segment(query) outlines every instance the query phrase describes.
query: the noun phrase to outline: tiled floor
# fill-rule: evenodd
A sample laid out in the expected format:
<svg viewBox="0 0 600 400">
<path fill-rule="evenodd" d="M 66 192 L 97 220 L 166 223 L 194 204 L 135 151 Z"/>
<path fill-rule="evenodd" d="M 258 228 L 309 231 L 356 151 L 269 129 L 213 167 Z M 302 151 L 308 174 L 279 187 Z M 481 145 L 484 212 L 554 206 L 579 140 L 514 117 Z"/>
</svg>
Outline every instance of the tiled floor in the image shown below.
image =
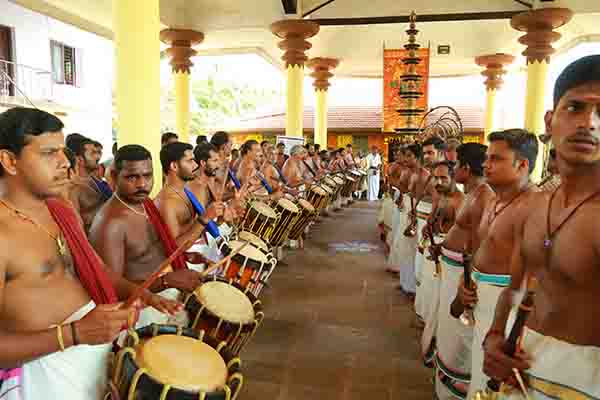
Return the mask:
<svg viewBox="0 0 600 400">
<path fill-rule="evenodd" d="M 264 290 L 261 296 L 266 312 L 266 318 L 253 340 L 242 353 L 245 379 L 245 386 L 240 396 L 241 400 L 269 400 L 324 399 L 406 400 L 433 399 L 431 372 L 421 365 L 415 329 L 411 327 L 414 315 L 411 307 L 395 288 L 397 281 L 384 271 L 382 246 L 378 240 L 375 205 L 359 202 L 316 225 L 313 230 L 304 250 L 291 253 L 285 259 L 286 265 L 279 265 L 271 277 L 270 288 Z M 363 253 L 331 252 L 328 244 L 352 240 L 366 240 L 379 245 L 377 250 Z"/>
</svg>

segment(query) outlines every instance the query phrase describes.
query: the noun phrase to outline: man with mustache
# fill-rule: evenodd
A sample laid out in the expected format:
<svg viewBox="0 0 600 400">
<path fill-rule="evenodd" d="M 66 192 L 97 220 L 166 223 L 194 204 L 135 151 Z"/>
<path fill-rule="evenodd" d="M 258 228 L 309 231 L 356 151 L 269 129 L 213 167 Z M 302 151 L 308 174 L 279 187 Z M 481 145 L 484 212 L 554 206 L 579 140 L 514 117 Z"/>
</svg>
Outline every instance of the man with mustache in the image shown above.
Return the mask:
<svg viewBox="0 0 600 400">
<path fill-rule="evenodd" d="M 570 398 L 591 399 L 600 397 L 600 335 L 600 310 L 597 306 L 598 288 L 600 284 L 600 237 L 596 224 L 600 208 L 600 55 L 593 55 L 575 61 L 564 70 L 556 81 L 554 89 L 554 109 L 546 115 L 546 130 L 555 148 L 562 185 L 551 192 L 540 192 L 532 195 L 523 211 L 524 218 L 516 220 L 512 230 L 517 244 L 513 250 L 512 279 L 511 286 L 503 291 L 497 304 L 495 316 L 484 343 L 485 352 L 484 373 L 499 381 L 511 380 L 513 369 L 520 370 L 527 385 L 528 396 L 532 399 Z M 537 282 L 535 301 L 522 335 L 518 353 L 514 356 L 504 354 L 505 337 L 510 325 L 507 321 L 510 310 L 523 283 L 532 279 Z M 512 396 L 524 396 L 519 392 L 512 391 Z"/>
<path fill-rule="evenodd" d="M 471 278 L 475 291 L 466 289 L 463 281 L 459 290 L 459 295 L 465 307 L 472 307 L 475 323 L 473 338 L 471 364 L 471 381 L 467 398 L 471 399 L 476 392 L 485 388 L 488 379 L 483 372 L 483 357 L 482 344 L 493 319 L 494 308 L 502 289 L 510 284 L 510 268 L 511 255 L 515 247 L 519 245 L 514 234 L 514 226 L 521 217 L 523 208 L 532 192 L 529 177 L 534 168 L 538 150 L 538 144 L 536 136 L 522 129 L 512 129 L 503 131 L 492 132 L 488 137 L 489 143 L 484 169 L 486 180 L 496 194 L 494 201 L 488 203 L 485 208 L 479 226 L 478 237 L 483 239 L 473 258 Z"/>
<path fill-rule="evenodd" d="M 444 160 L 444 155 L 447 147 L 444 141 L 438 137 L 434 136 L 425 140 L 422 145 L 423 153 L 423 165 L 417 168 L 416 172 L 412 175 L 409 187 L 411 195 L 411 210 L 413 218 L 417 218 L 417 248 L 423 240 L 423 229 L 427 221 L 430 217 L 432 208 L 432 195 L 434 191 L 433 173 L 433 167 L 436 163 Z M 417 286 L 415 301 L 415 310 L 417 317 L 417 326 L 421 327 L 424 326 L 424 318 L 425 308 L 428 300 L 425 291 L 420 292 L 419 287 L 421 283 L 421 276 L 422 268 L 425 257 L 421 251 L 417 250 L 415 255 L 414 270 Z"/>
<path fill-rule="evenodd" d="M 70 195 L 70 200 L 74 207 L 79 213 L 83 221 L 86 232 L 89 232 L 90 227 L 95 216 L 100 208 L 112 195 L 112 191 L 108 185 L 103 181 L 95 177 L 96 172 L 99 166 L 99 162 L 101 154 L 98 150 L 93 141 L 79 134 L 72 134 L 67 137 L 65 142 L 67 147 L 72 151 L 76 158 L 78 175 L 73 179 L 73 183 Z"/>
<path fill-rule="evenodd" d="M 422 234 L 429 239 L 429 247 L 423 249 L 423 254 L 426 256 L 422 266 L 421 285 L 418 292 L 419 296 L 423 296 L 423 317 L 425 324 L 421 342 L 423 359 L 426 365 L 431 367 L 435 365 L 434 358 L 436 350 L 436 334 L 438 323 L 438 311 L 440 291 L 440 281 L 441 265 L 439 261 L 439 248 L 445 236 L 454 224 L 458 210 L 462 205 L 465 195 L 457 189 L 454 173 L 454 163 L 444 160 L 433 165 L 433 179 L 434 185 L 432 211 Z"/>
<path fill-rule="evenodd" d="M 465 397 L 470 380 L 471 353 L 473 328 L 462 323 L 459 318 L 464 310 L 461 302 L 456 300 L 456 293 L 463 279 L 463 252 L 476 252 L 479 246 L 478 228 L 484 208 L 496 196 L 483 177 L 483 164 L 486 158 L 487 146 L 477 143 L 466 143 L 457 147 L 457 163 L 455 169 L 455 180 L 464 187 L 466 195 L 456 216 L 455 221 L 446 236 L 440 249 L 441 264 L 438 319 L 438 325 L 436 337 L 436 395 L 441 400 L 453 400 L 458 392 Z"/>
<path fill-rule="evenodd" d="M 261 148 L 256 140 L 251 139 L 245 142 L 240 149 L 241 157 L 241 161 L 237 169 L 237 178 L 242 186 L 250 181 L 256 181 L 256 174 L 258 170 L 258 159 L 261 152 Z"/>
<path fill-rule="evenodd" d="M 100 210 L 96 215 L 89 234 L 90 242 L 111 270 L 131 282 L 138 284 L 142 284 L 177 247 L 175 240 L 149 196 L 154 185 L 153 178 L 152 158 L 148 150 L 138 145 L 127 145 L 120 148 L 115 155 L 113 177 L 116 187 L 114 195 Z M 177 291 L 166 291 L 173 288 L 185 291 L 193 291 L 199 284 L 199 275 L 187 269 L 184 256 L 177 258 L 172 264 L 174 271 L 166 274 L 154 283 L 150 288 L 151 292 L 160 293 L 165 297 L 172 299 L 177 298 Z M 147 307 L 140 316 L 139 327 L 153 322 L 158 323 L 167 323 L 168 315 L 159 313 Z"/>
<path fill-rule="evenodd" d="M 133 309 L 122 308 L 117 301 L 128 297 L 136 290 L 135 286 L 110 273 L 88 242 L 77 214 L 60 196 L 68 182 L 69 161 L 66 157 L 62 122 L 55 116 L 36 109 L 17 107 L 0 114 L 0 241 L 2 248 L 0 255 L 0 398 L 5 399 L 71 399 L 75 400 L 102 399 L 107 388 L 107 362 L 113 341 L 125 325 Z M 142 300 L 163 309 L 177 310 L 173 304 L 164 302 L 147 291 L 141 291 Z"/>
</svg>

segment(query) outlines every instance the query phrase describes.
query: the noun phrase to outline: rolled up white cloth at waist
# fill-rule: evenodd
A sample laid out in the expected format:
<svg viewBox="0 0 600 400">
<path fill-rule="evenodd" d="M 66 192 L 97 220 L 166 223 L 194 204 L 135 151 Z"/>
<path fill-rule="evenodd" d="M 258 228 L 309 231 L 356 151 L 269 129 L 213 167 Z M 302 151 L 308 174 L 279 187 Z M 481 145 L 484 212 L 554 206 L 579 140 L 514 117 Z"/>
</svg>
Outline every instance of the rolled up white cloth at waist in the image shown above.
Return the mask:
<svg viewBox="0 0 600 400">
<path fill-rule="evenodd" d="M 473 333 L 473 339 L 471 365 L 471 381 L 468 394 L 466 399 L 471 399 L 477 391 L 486 389 L 489 378 L 483 372 L 483 362 L 484 356 L 482 346 L 483 341 L 492 324 L 498 299 L 501 293 L 510 283 L 510 275 L 488 274 L 482 273 L 473 267 L 472 278 L 477 283 L 477 297 L 478 301 L 474 309 L 475 325 Z M 512 310 L 507 325 L 508 331 L 512 325 L 514 320 L 514 310 Z"/>
<path fill-rule="evenodd" d="M 527 383 L 529 395 L 534 400 L 566 399 L 587 400 L 600 399 L 600 347 L 576 345 L 548 336 L 543 335 L 526 327 L 522 336 L 521 349 L 531 357 L 531 367 L 527 370 L 522 372 L 523 377 Z M 502 398 L 523 399 L 522 391 L 517 389 Z"/>
<path fill-rule="evenodd" d="M 454 318 L 450 313 L 451 304 L 456 297 L 458 288 L 461 282 L 463 270 L 462 261 L 462 253 L 454 252 L 442 247 L 439 306 L 438 313 L 438 324 L 436 340 L 437 348 L 436 363 L 438 371 L 454 381 L 470 383 L 471 361 L 471 349 L 473 342 L 473 327 L 462 324 L 458 318 Z M 447 399 L 447 391 L 436 385 L 437 396 L 441 400 Z"/>
<path fill-rule="evenodd" d="M 426 249 L 422 270 L 422 280 L 421 284 L 417 289 L 417 295 L 415 299 L 415 308 L 418 299 L 421 303 L 422 312 L 421 316 L 425 323 L 425 325 L 421 339 L 421 348 L 423 357 L 426 364 L 432 363 L 435 352 L 433 345 L 433 339 L 436 335 L 438 323 L 438 318 L 440 278 L 436 273 L 436 266 L 434 261 L 427 259 L 428 252 Z M 444 240 L 442 236 L 436 235 L 435 243 L 440 243 Z"/>
<path fill-rule="evenodd" d="M 417 217 L 420 219 L 424 219 L 428 218 L 432 210 L 432 203 L 422 200 L 417 204 L 416 210 L 417 212 Z"/>
<path fill-rule="evenodd" d="M 52 399 L 87 400 L 98 400 L 102 399 L 107 390 L 108 374 L 108 359 L 113 344 L 105 344 L 101 345 L 84 345 L 72 346 L 61 351 L 44 356 L 26 363 L 22 366 L 21 387 L 12 390 L 4 385 L 0 388 L 0 399 L 5 400 L 29 400 Z M 63 322 L 63 324 L 68 324 L 83 318 L 97 306 L 91 300 Z"/>
</svg>

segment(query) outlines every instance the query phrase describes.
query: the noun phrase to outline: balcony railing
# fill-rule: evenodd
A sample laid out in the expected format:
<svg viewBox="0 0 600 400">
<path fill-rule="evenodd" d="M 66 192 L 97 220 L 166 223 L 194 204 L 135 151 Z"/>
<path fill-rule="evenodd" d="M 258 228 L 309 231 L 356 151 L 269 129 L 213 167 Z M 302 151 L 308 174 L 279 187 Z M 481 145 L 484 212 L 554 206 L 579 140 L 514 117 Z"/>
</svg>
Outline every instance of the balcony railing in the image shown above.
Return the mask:
<svg viewBox="0 0 600 400">
<path fill-rule="evenodd" d="M 7 105 L 16 106 L 20 105 L 25 106 L 31 106 L 39 102 L 53 101 L 54 93 L 52 73 L 45 70 L 15 63 L 0 59 L 0 104 Z"/>
</svg>

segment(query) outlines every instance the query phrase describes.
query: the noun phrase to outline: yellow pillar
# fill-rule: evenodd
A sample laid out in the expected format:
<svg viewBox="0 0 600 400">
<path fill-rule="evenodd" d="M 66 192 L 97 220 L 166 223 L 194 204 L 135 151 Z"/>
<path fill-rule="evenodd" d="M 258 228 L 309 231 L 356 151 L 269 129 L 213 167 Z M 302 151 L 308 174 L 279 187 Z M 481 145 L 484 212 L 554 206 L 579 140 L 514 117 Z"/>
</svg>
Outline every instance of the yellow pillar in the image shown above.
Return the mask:
<svg viewBox="0 0 600 400">
<path fill-rule="evenodd" d="M 176 110 L 176 130 L 179 136 L 179 140 L 186 143 L 190 142 L 190 108 L 190 74 L 186 72 L 175 72 L 173 73 L 175 88 Z"/>
<path fill-rule="evenodd" d="M 154 194 L 160 190 L 162 178 L 159 155 L 161 145 L 160 140 L 160 50 L 159 33 L 160 29 L 159 8 L 159 0 L 113 0 L 112 5 L 115 37 L 116 61 L 116 110 L 118 121 L 118 130 L 117 139 L 119 146 L 130 144 L 140 144 L 152 152 L 154 172 Z"/>
<path fill-rule="evenodd" d="M 328 111 L 327 100 L 327 90 L 320 89 L 316 89 L 315 94 L 316 100 L 315 117 L 315 121 L 314 125 L 315 129 L 314 134 L 314 139 L 315 143 L 320 145 L 323 149 L 327 148 L 327 115 Z"/>
<path fill-rule="evenodd" d="M 493 54 L 480 56 L 475 58 L 476 64 L 485 68 L 481 74 L 487 78 L 485 82 L 486 90 L 486 109 L 485 118 L 484 141 L 487 145 L 487 136 L 496 129 L 496 108 L 495 108 L 497 93 L 503 82 L 502 76 L 507 72 L 503 68 L 514 61 L 514 57 L 511 55 L 500 53 Z"/>
<path fill-rule="evenodd" d="M 303 96 L 304 64 L 308 58 L 304 53 L 312 47 L 306 39 L 313 37 L 319 32 L 319 26 L 317 23 L 307 20 L 289 19 L 276 22 L 271 25 L 271 30 L 273 34 L 282 39 L 278 47 L 284 51 L 282 58 L 286 62 L 287 80 L 286 107 L 286 136 L 303 137 L 303 115 L 304 111 Z"/>
<path fill-rule="evenodd" d="M 198 54 L 192 47 L 201 43 L 204 39 L 203 33 L 191 30 L 183 29 L 164 29 L 160 34 L 161 41 L 171 46 L 165 51 L 171 58 L 170 64 L 172 67 L 175 89 L 176 107 L 176 128 L 180 141 L 190 143 L 190 75 L 193 64 L 190 58 Z"/>
<path fill-rule="evenodd" d="M 304 110 L 303 93 L 303 89 L 304 69 L 303 65 L 291 65 L 287 67 L 287 81 L 286 104 L 286 136 L 303 137 L 303 114 Z"/>
<path fill-rule="evenodd" d="M 519 39 L 519 42 L 529 47 L 522 53 L 527 59 L 527 81 L 524 128 L 538 136 L 545 133 L 543 119 L 545 112 L 545 91 L 551 54 L 555 51 L 551 45 L 561 37 L 560 33 L 553 31 L 569 22 L 573 15 L 571 10 L 564 8 L 539 8 L 519 14 L 511 18 L 511 25 L 514 29 L 527 33 Z M 542 174 L 544 157 L 547 149 L 541 143 L 534 171 L 531 177 L 536 181 L 540 179 Z"/>
<path fill-rule="evenodd" d="M 318 57 L 310 60 L 306 65 L 315 71 L 310 75 L 315 79 L 313 85 L 315 89 L 316 105 L 315 109 L 314 136 L 314 142 L 321 145 L 322 149 L 327 147 L 327 117 L 328 111 L 327 98 L 327 94 L 330 84 L 329 79 L 335 76 L 330 71 L 339 65 L 339 59 Z"/>
</svg>

